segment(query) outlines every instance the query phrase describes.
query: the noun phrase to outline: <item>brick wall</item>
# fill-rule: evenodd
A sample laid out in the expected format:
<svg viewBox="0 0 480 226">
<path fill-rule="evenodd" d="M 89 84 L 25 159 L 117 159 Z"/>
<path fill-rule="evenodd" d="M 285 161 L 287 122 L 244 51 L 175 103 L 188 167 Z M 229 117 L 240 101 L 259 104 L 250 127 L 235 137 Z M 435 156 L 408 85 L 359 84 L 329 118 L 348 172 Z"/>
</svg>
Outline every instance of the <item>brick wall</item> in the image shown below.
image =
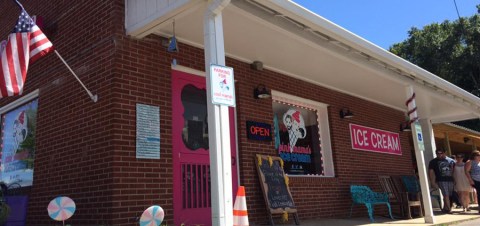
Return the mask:
<svg viewBox="0 0 480 226">
<path fill-rule="evenodd" d="M 116 28 L 120 27 L 124 12 L 123 6 L 118 5 L 124 1 L 97 1 L 93 0 L 73 1 L 54 0 L 50 1 L 40 1 L 27 0 L 21 1 L 30 15 L 41 15 L 44 19 L 44 32 L 53 42 L 54 46 L 77 73 L 80 78 L 91 91 L 99 96 L 99 102 L 93 103 L 80 85 L 56 56 L 52 53 L 30 65 L 23 94 L 39 89 L 39 105 L 37 118 L 35 169 L 33 186 L 30 190 L 27 225 L 45 225 L 53 223 L 46 211 L 47 204 L 58 195 L 70 196 L 77 204 L 77 211 L 73 219 L 69 220 L 73 225 L 89 225 L 110 223 L 112 216 L 113 163 L 115 150 L 113 129 L 115 120 L 113 108 L 112 95 L 114 56 L 116 49 L 115 38 Z M 13 28 L 20 11 L 12 1 L 2 1 L 1 6 L 0 35 L 4 39 Z M 0 100 L 1 107 L 18 98 L 5 98 Z M 120 25 L 115 27 L 114 22 Z"/>
<path fill-rule="evenodd" d="M 320 217 L 346 217 L 351 203 L 349 193 L 349 184 L 361 184 L 371 186 L 375 191 L 380 191 L 377 175 L 392 175 L 413 174 L 411 148 L 409 141 L 410 133 L 400 133 L 402 152 L 401 156 L 353 150 L 351 147 L 348 123 L 357 124 L 398 133 L 399 124 L 404 118 L 405 113 L 367 101 L 360 98 L 337 92 L 274 72 L 266 70 L 262 71 L 251 70 L 248 64 L 229 59 L 227 65 L 235 68 L 235 79 L 237 79 L 237 101 L 240 165 L 240 183 L 246 186 L 246 192 L 249 217 L 252 221 L 265 223 L 267 219 L 265 205 L 255 168 L 254 156 L 258 153 L 269 155 L 276 155 L 273 142 L 255 141 L 246 139 L 246 122 L 251 120 L 269 123 L 273 125 L 272 99 L 253 99 L 253 89 L 259 84 L 264 84 L 269 88 L 300 97 L 328 104 L 328 113 L 335 171 L 335 178 L 290 177 L 290 186 L 294 201 L 298 207 L 300 219 Z M 339 118 L 339 110 L 347 106 L 356 116 L 350 119 L 343 119 Z M 362 208 L 358 208 L 361 214 L 366 214 Z M 329 76 L 320 72 L 318 76 Z"/>
<path fill-rule="evenodd" d="M 34 184 L 30 192 L 30 203 L 28 211 L 28 225 L 44 225 L 52 223 L 45 210 L 50 200 L 59 195 L 70 196 L 77 204 L 77 212 L 69 222 L 73 225 L 137 225 L 136 219 L 146 207 L 159 203 L 166 211 L 166 223 L 173 224 L 172 187 L 171 93 L 170 64 L 174 57 L 180 65 L 204 71 L 204 57 L 203 50 L 180 43 L 179 53 L 167 53 L 159 36 L 149 36 L 139 41 L 125 36 L 124 25 L 124 0 L 100 1 L 93 0 L 75 1 L 42 1 L 24 0 L 24 5 L 29 13 L 43 16 L 47 35 L 90 90 L 100 96 L 97 103 L 92 102 L 82 88 L 54 54 L 39 60 L 29 68 L 25 93 L 40 89 L 38 114 Z M 376 174 L 412 174 L 412 159 L 408 137 L 411 133 L 401 133 L 401 144 L 404 155 L 399 156 L 351 150 L 348 124 L 353 123 L 394 132 L 398 131 L 399 123 L 405 118 L 402 112 L 267 70 L 254 72 L 248 64 L 232 59 L 227 59 L 227 66 L 234 67 L 236 80 L 238 125 L 240 181 L 246 188 L 249 217 L 252 223 L 266 223 L 266 209 L 253 159 L 256 153 L 275 155 L 274 143 L 247 140 L 245 132 L 245 121 L 250 120 L 273 124 L 272 104 L 271 99 L 256 99 L 252 98 L 254 86 L 261 83 L 271 89 L 328 104 L 328 108 L 334 165 L 336 174 L 335 178 L 291 178 L 291 188 L 294 200 L 299 209 L 300 219 L 319 217 L 346 217 L 350 204 L 349 185 L 355 183 L 368 185 L 379 191 Z M 135 158 L 135 106 L 138 102 L 160 107 L 161 160 L 140 160 Z M 10 0 L 0 3 L 0 34 L 5 38 L 18 15 L 15 5 Z M 348 107 L 356 116 L 351 119 L 339 119 L 338 112 L 343 107 Z M 5 98 L 0 100 L 1 107 L 17 98 Z M 359 208 L 358 214 L 366 215 L 365 210 Z M 318 76 L 329 76 L 320 72 Z"/>
</svg>

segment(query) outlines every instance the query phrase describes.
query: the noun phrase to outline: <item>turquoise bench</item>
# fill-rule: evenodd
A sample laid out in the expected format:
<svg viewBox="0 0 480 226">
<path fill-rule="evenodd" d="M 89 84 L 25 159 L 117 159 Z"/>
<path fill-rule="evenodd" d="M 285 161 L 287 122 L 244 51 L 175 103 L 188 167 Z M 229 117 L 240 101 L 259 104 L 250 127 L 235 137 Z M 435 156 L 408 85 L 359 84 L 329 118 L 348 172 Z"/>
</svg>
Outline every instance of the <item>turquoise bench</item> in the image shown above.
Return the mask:
<svg viewBox="0 0 480 226">
<path fill-rule="evenodd" d="M 352 203 L 351 207 L 350 216 L 351 217 L 354 205 L 360 205 L 364 204 L 367 208 L 369 217 L 372 223 L 374 222 L 373 213 L 373 206 L 377 204 L 386 204 L 388 208 L 389 214 L 391 219 L 395 219 L 392 216 L 391 208 L 388 195 L 387 193 L 383 193 L 373 192 L 369 187 L 365 186 L 355 185 L 350 185 L 350 191 L 352 199 Z"/>
</svg>

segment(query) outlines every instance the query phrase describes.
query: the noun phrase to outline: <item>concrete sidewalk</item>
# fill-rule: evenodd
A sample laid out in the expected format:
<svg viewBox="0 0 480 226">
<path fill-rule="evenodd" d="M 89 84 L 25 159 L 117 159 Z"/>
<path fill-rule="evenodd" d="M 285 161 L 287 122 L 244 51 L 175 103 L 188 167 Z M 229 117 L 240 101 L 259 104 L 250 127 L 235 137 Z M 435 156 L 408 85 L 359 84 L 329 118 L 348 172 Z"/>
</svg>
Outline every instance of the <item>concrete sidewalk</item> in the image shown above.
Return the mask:
<svg viewBox="0 0 480 226">
<path fill-rule="evenodd" d="M 303 226 L 358 226 L 362 225 L 379 226 L 405 226 L 409 225 L 428 226 L 436 225 L 441 226 L 452 225 L 471 220 L 478 219 L 480 218 L 480 214 L 475 206 L 474 209 L 468 212 L 464 212 L 460 209 L 453 209 L 452 214 L 444 214 L 440 211 L 434 211 L 435 220 L 435 224 L 428 224 L 424 222 L 424 218 L 416 218 L 408 220 L 404 219 L 395 219 L 393 220 L 384 216 L 375 216 L 375 223 L 371 223 L 367 216 L 360 218 L 327 219 L 308 220 L 304 220 L 300 219 L 300 225 Z M 284 224 L 276 223 L 276 225 L 289 226 L 295 226 L 292 218 L 288 224 Z M 367 215 L 366 210 L 364 215 Z"/>
</svg>

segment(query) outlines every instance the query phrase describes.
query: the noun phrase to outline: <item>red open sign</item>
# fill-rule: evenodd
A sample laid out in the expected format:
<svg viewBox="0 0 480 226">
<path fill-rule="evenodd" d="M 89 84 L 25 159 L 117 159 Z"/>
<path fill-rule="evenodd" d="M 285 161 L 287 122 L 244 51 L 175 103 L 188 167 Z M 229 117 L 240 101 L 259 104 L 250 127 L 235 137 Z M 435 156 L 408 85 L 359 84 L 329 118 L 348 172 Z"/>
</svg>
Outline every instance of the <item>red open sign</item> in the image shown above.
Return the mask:
<svg viewBox="0 0 480 226">
<path fill-rule="evenodd" d="M 263 140 L 270 141 L 272 140 L 271 135 L 271 125 L 269 124 L 251 121 L 247 121 L 246 123 L 247 127 L 247 135 L 248 139 L 257 140 Z"/>
</svg>

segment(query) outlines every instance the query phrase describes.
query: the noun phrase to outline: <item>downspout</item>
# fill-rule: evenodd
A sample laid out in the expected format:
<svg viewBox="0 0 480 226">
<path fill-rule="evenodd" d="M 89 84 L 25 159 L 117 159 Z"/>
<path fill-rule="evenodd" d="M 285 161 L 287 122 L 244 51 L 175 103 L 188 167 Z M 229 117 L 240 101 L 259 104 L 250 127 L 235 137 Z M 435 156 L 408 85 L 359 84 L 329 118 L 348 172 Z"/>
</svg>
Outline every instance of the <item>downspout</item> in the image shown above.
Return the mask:
<svg viewBox="0 0 480 226">
<path fill-rule="evenodd" d="M 231 0 L 207 0 L 210 2 L 208 7 L 207 9 L 206 16 L 213 16 L 221 14 L 224 8 L 229 4 Z"/>
<path fill-rule="evenodd" d="M 222 15 L 222 11 L 230 2 L 230 0 L 209 0 L 204 19 L 204 43 L 207 98 L 209 145 L 211 185 L 211 193 L 212 225 L 217 226 L 229 226 L 233 225 L 233 216 L 232 185 L 230 136 L 229 117 L 229 113 L 228 106 L 220 105 L 213 105 L 211 99 L 210 65 L 212 64 L 225 66 L 225 58 Z"/>
</svg>

